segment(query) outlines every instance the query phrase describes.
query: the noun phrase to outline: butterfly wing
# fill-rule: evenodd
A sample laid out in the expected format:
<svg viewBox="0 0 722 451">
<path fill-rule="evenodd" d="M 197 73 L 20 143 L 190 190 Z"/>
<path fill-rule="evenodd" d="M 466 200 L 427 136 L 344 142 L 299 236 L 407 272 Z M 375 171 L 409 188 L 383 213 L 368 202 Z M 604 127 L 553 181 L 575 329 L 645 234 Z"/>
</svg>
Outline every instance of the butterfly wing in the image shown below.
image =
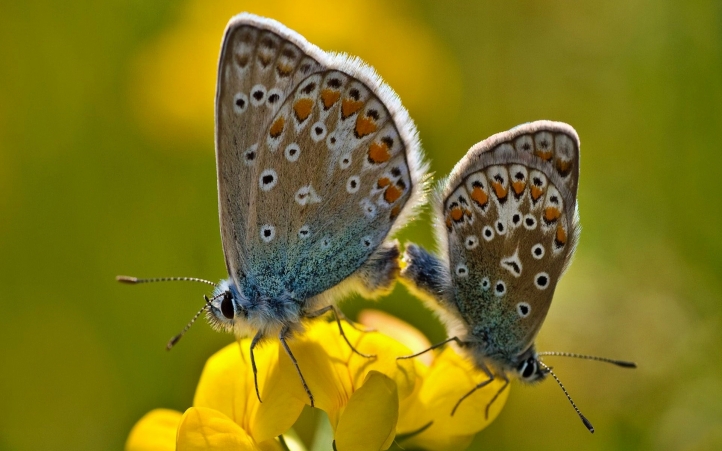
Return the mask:
<svg viewBox="0 0 722 451">
<path fill-rule="evenodd" d="M 309 74 L 322 69 L 319 59 L 323 57 L 321 50 L 309 44 L 300 36 L 273 21 L 248 14 L 241 14 L 231 19 L 225 32 L 220 57 L 216 99 L 216 149 L 221 235 L 228 273 L 236 280 L 246 271 L 249 239 L 248 235 L 249 206 L 255 202 L 250 180 L 257 180 L 261 169 L 255 163 L 258 157 L 258 147 L 267 132 L 273 117 L 289 94 Z"/>
<path fill-rule="evenodd" d="M 556 284 L 570 261 L 579 233 L 576 204 L 579 169 L 579 142 L 576 132 L 566 124 L 543 121 L 523 125 L 492 137 L 474 146 L 453 170 L 441 194 L 443 227 L 438 233 L 448 251 L 449 266 L 455 289 L 455 302 L 475 338 L 487 344 L 489 355 L 500 355 L 502 361 L 516 355 L 531 345 L 548 311 Z"/>
<path fill-rule="evenodd" d="M 247 294 L 273 298 L 286 294 L 303 301 L 325 292 L 356 274 L 370 288 L 386 280 L 380 272 L 394 268 L 386 261 L 394 256 L 386 237 L 404 222 L 423 196 L 423 167 L 416 130 L 398 98 L 368 66 L 344 56 L 327 54 L 278 23 L 243 14 L 231 22 L 222 52 L 217 110 L 219 197 L 223 245 L 230 276 Z M 235 100 L 248 98 L 248 109 L 240 111 Z"/>
<path fill-rule="evenodd" d="M 441 252 L 436 271 L 445 277 L 434 276 L 441 295 L 437 296 L 444 311 L 456 318 L 463 327 L 451 332 L 463 334 L 467 340 L 481 343 L 485 355 L 507 363 L 531 345 L 548 311 L 556 284 L 570 261 L 579 235 L 576 201 L 579 172 L 579 140 L 574 129 L 564 123 L 540 121 L 523 125 L 491 137 L 475 145 L 457 165 L 438 191 L 434 205 L 437 222 L 437 239 Z M 431 267 L 424 254 L 413 248 L 407 254 L 412 265 L 402 273 L 423 289 L 424 268 L 414 267 L 414 260 Z"/>
</svg>

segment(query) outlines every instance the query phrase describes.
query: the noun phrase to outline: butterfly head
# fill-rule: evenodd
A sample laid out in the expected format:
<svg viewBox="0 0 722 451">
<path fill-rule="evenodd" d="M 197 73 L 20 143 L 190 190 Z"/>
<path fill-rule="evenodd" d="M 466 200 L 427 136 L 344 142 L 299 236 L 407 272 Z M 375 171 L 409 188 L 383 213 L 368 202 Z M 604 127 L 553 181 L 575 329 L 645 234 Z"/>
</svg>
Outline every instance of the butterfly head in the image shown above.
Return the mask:
<svg viewBox="0 0 722 451">
<path fill-rule="evenodd" d="M 245 325 L 248 315 L 248 311 L 240 302 L 240 295 L 234 285 L 229 280 L 224 280 L 218 284 L 214 292 L 213 298 L 208 301 L 207 313 L 207 317 L 211 325 L 216 328 L 230 331 L 241 328 Z"/>
<path fill-rule="evenodd" d="M 535 383 L 544 380 L 549 373 L 548 368 L 541 364 L 540 363 L 538 355 L 533 346 L 520 355 L 517 363 L 515 369 L 518 378 L 525 383 Z"/>
</svg>

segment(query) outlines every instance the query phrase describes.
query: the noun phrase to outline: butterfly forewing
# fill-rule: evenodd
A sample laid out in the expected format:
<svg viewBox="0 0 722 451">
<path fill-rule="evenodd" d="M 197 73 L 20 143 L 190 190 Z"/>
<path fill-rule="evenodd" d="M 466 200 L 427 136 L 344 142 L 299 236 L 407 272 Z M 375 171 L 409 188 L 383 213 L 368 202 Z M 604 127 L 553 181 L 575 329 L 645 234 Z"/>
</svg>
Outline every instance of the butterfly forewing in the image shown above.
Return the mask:
<svg viewBox="0 0 722 451">
<path fill-rule="evenodd" d="M 453 171 L 442 193 L 443 240 L 448 246 L 449 264 L 456 305 L 474 337 L 487 344 L 488 352 L 506 361 L 530 346 L 548 311 L 556 284 L 571 258 L 578 235 L 576 213 L 576 194 L 579 164 L 579 147 L 577 135 L 568 125 L 546 121 L 527 124 L 490 138 L 474 147 Z"/>
<path fill-rule="evenodd" d="M 227 267 L 230 275 L 235 278 L 246 271 L 245 259 L 248 254 L 249 229 L 248 224 L 249 206 L 255 205 L 257 192 L 252 187 L 251 181 L 257 180 L 263 170 L 258 163 L 259 151 L 273 118 L 291 91 L 308 75 L 321 69 L 318 49 L 309 45 L 303 38 L 288 30 L 284 37 L 280 35 L 264 19 L 247 16 L 235 18 L 229 25 L 224 38 L 219 67 L 216 107 L 216 119 L 217 159 L 221 232 Z"/>
</svg>

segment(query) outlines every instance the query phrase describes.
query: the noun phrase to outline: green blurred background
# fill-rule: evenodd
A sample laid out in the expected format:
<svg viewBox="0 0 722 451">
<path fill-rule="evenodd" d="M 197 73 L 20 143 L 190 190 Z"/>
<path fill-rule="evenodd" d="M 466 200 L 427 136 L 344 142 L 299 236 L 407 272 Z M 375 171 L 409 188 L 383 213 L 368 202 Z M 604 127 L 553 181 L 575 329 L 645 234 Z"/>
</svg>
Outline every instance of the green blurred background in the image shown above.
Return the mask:
<svg viewBox="0 0 722 451">
<path fill-rule="evenodd" d="M 511 1 L 507 2 L 353 1 L 320 2 L 86 1 L 1 0 L 0 11 L 0 281 L 3 313 L 0 317 L 0 450 L 121 449 L 131 425 L 151 408 L 188 408 L 205 358 L 233 339 L 199 323 L 170 354 L 163 346 L 201 306 L 205 287 L 183 284 L 128 287 L 114 283 L 114 275 L 226 277 L 218 230 L 213 142 L 213 99 L 217 53 L 225 24 L 232 14 L 247 10 L 279 19 L 325 49 L 354 53 L 373 65 L 399 94 L 417 122 L 433 171 L 443 177 L 472 144 L 490 135 L 530 120 L 551 119 L 572 123 L 582 140 L 582 170 L 579 202 L 583 232 L 574 264 L 558 287 L 555 300 L 537 343 L 541 350 L 565 350 L 635 360 L 641 365 L 636 372 L 583 361 L 548 359 L 598 433 L 587 433 L 553 380 L 534 387 L 513 386 L 509 402 L 497 421 L 477 436 L 471 449 L 608 449 L 701 450 L 722 448 L 721 320 L 722 218 L 722 3 L 715 1 Z M 418 326 L 433 342 L 445 337 L 442 327 L 400 286 L 377 306 Z M 403 236 L 431 245 L 428 218 L 421 218 Z M 344 309 L 352 315 L 373 304 L 353 298 Z"/>
</svg>

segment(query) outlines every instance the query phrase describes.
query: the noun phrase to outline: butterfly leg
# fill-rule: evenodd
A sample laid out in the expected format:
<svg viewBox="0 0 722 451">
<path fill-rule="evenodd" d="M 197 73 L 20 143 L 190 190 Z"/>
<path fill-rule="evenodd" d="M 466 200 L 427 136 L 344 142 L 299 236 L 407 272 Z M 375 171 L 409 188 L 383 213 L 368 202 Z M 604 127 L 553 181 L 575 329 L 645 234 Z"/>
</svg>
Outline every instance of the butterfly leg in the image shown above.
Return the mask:
<svg viewBox="0 0 722 451">
<path fill-rule="evenodd" d="M 504 374 L 503 378 L 505 381 L 504 385 L 500 388 L 491 400 L 487 405 L 485 411 L 485 419 L 488 419 L 489 415 L 489 411 L 490 407 L 502 392 L 506 389 L 509 384 L 509 380 L 507 376 L 505 375 Z"/>
<path fill-rule="evenodd" d="M 377 330 L 372 328 L 368 328 L 368 329 L 358 327 L 356 324 L 347 317 L 345 315 L 340 309 L 336 309 L 337 313 L 341 320 L 346 322 L 347 323 L 353 328 L 358 331 L 364 333 L 376 332 Z"/>
<path fill-rule="evenodd" d="M 336 320 L 339 330 L 340 334 L 344 339 L 347 343 L 353 352 L 363 357 L 368 358 L 375 358 L 377 355 L 364 354 L 357 350 L 351 343 L 348 339 L 344 332 L 340 319 L 343 317 L 345 319 L 344 315 L 335 307 L 330 305 L 313 312 L 308 313 L 303 316 L 306 318 L 314 318 L 322 315 L 329 311 L 333 311 L 335 320 Z"/>
<path fill-rule="evenodd" d="M 455 405 L 451 412 L 452 417 L 455 413 L 455 412 L 459 406 L 464 400 L 470 396 L 476 391 L 481 388 L 489 384 L 495 380 L 495 376 L 485 365 L 481 364 L 480 366 L 483 372 L 487 375 L 488 379 L 483 381 L 475 386 L 474 388 L 460 398 Z M 487 407 L 487 419 L 488 417 L 488 408 L 491 403 L 497 397 L 494 397 Z"/>
<path fill-rule="evenodd" d="M 257 368 L 254 353 L 254 349 L 263 337 L 262 333 L 259 331 L 252 340 L 250 347 L 250 353 L 255 389 L 258 401 L 262 403 L 261 397 L 260 396 L 257 375 Z"/>
<path fill-rule="evenodd" d="M 365 358 L 376 358 L 377 356 L 373 354 L 366 354 L 362 353 L 355 348 L 348 339 L 343 330 L 341 322 L 341 318 L 343 315 L 336 307 L 332 307 L 334 314 L 340 333 L 351 349 L 355 353 Z"/>
<path fill-rule="evenodd" d="M 295 367 L 300 378 L 304 389 L 310 399 L 310 403 L 311 407 L 314 407 L 314 398 L 303 376 L 297 361 L 295 357 L 291 351 L 286 341 L 287 337 L 289 334 L 290 329 L 288 326 L 284 326 L 281 330 L 279 334 L 279 339 L 285 351 L 290 358 Z"/>
<path fill-rule="evenodd" d="M 414 358 L 432 350 L 436 349 L 454 340 L 460 347 L 464 347 L 464 343 L 458 337 L 454 336 L 432 346 L 424 350 L 414 354 L 406 356 L 401 356 L 397 357 L 397 360 Z"/>
</svg>

